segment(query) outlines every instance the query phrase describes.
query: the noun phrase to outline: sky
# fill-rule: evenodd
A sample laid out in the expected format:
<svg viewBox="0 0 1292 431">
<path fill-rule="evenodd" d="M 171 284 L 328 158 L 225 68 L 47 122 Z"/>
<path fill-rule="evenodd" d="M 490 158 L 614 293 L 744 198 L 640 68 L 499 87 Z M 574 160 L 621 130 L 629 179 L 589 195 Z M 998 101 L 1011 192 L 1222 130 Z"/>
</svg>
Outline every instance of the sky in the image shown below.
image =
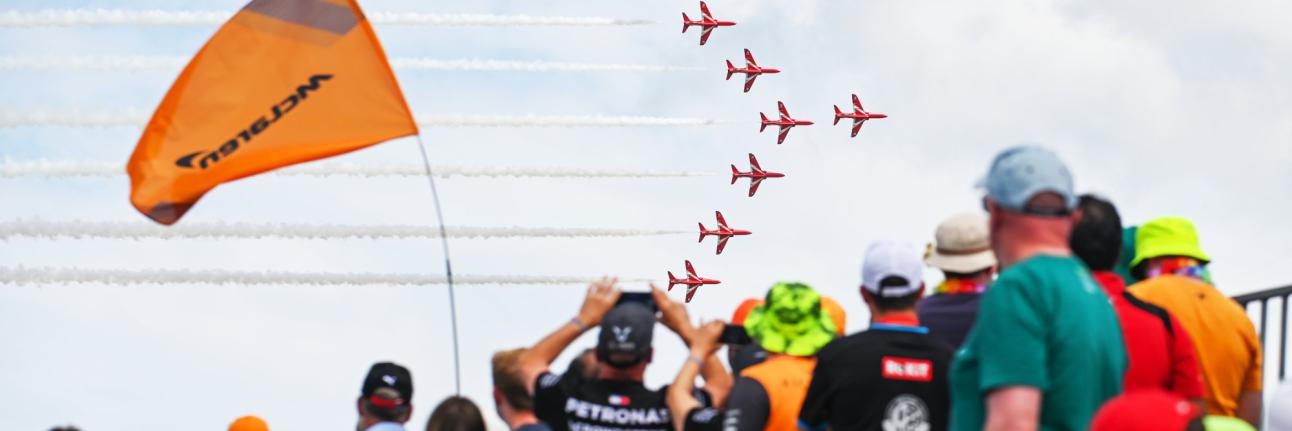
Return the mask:
<svg viewBox="0 0 1292 431">
<path fill-rule="evenodd" d="M 1171 214 L 1195 220 L 1220 290 L 1233 294 L 1292 284 L 1292 231 L 1285 222 L 1292 207 L 1292 89 L 1285 76 L 1292 67 L 1292 4 L 1270 0 L 1223 2 L 1003 0 L 987 4 L 946 0 L 918 2 L 777 0 L 710 1 L 713 14 L 740 24 L 717 30 L 703 48 L 694 30 L 680 35 L 679 13 L 699 14 L 695 2 L 457 1 L 369 0 L 365 11 L 607 17 L 651 20 L 655 24 L 623 27 L 375 27 L 389 56 L 683 66 L 697 70 L 666 72 L 397 72 L 412 111 L 427 115 L 626 115 L 714 119 L 710 126 L 617 128 L 426 128 L 422 134 L 434 165 L 456 167 L 498 166 L 705 172 L 713 176 L 653 179 L 448 179 L 438 182 L 448 225 L 690 230 L 720 209 L 733 227 L 754 230 L 714 256 L 713 243 L 695 244 L 693 233 L 628 238 L 455 240 L 450 243 L 455 274 L 597 276 L 663 280 L 665 270 L 680 272 L 684 258 L 723 285 L 704 287 L 690 307 L 694 319 L 726 318 L 743 298 L 760 296 L 777 280 L 805 281 L 844 304 L 852 331 L 865 328 L 867 317 L 857 292 L 864 245 L 883 238 L 927 244 L 938 221 L 958 212 L 976 211 L 981 192 L 972 188 L 996 151 L 1027 142 L 1051 148 L 1072 167 L 1078 190 L 1108 196 L 1131 224 Z M 369 364 L 389 359 L 410 367 L 416 383 L 412 426 L 421 429 L 434 405 L 453 392 L 449 306 L 444 286 L 16 285 L 0 280 L 0 415 L 11 429 L 42 429 L 68 423 L 93 431 L 222 427 L 244 413 L 264 416 L 274 429 L 333 429 L 354 425 L 354 400 Z M 14 238 L 0 241 L 0 266 L 102 269 L 206 269 L 354 273 L 443 274 L 442 253 L 436 240 L 292 240 L 274 239 L 122 240 Z M 217 222 L 435 225 L 434 212 L 424 178 L 349 179 L 263 176 L 224 185 L 207 195 L 180 223 Z M 456 306 L 461 332 L 463 392 L 493 417 L 488 359 L 497 350 L 530 345 L 577 313 L 584 286 L 459 286 Z M 0 70 L 0 111 L 150 112 L 166 92 L 177 70 Z M 0 56 L 190 56 L 211 36 L 214 26 L 154 27 L 0 28 Z M 146 222 L 128 203 L 128 179 L 120 178 L 0 178 L 0 220 Z M 0 160 L 110 161 L 125 166 L 140 128 L 0 127 Z M 241 0 L 119 1 L 7 0 L 0 9 L 86 8 L 236 10 Z M 738 80 L 724 81 L 723 59 L 738 60 L 744 47 L 753 50 L 761 65 L 783 69 L 743 95 Z M 685 357 L 681 342 L 661 328 L 647 381 L 652 387 L 670 381 Z M 831 104 L 845 106 L 854 92 L 868 108 L 891 116 L 868 123 L 856 139 L 830 124 Z M 352 163 L 421 163 L 415 140 L 401 139 L 337 158 Z M 722 175 L 751 154 L 787 178 L 766 181 L 754 199 Z M 772 112 L 781 99 L 793 114 L 818 124 L 795 129 L 779 147 L 772 132 L 757 133 L 757 112 Z M 570 347 L 572 353 L 593 344 L 594 330 Z"/>
</svg>

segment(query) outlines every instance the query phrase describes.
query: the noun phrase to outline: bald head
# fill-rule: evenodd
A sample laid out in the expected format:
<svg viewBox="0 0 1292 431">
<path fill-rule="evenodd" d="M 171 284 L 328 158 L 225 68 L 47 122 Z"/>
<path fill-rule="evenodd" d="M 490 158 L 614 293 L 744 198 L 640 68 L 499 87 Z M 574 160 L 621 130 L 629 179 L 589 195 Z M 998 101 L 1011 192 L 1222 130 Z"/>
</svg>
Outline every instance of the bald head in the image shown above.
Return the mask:
<svg viewBox="0 0 1292 431">
<path fill-rule="evenodd" d="M 1068 211 L 1063 197 L 1055 193 L 1043 192 L 1031 197 L 1023 211 L 1010 210 L 990 202 L 988 207 L 991 217 L 991 237 L 992 247 L 1002 268 L 1040 253 L 1055 255 L 1070 255 L 1069 239 L 1075 224 L 1080 218 L 1080 210 Z"/>
</svg>

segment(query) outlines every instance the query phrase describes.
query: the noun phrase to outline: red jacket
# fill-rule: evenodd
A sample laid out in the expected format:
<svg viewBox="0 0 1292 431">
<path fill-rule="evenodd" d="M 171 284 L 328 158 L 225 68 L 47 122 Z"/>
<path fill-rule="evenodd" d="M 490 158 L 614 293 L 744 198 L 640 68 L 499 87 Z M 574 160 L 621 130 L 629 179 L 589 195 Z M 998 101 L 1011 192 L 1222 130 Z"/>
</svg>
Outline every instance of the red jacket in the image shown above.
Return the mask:
<svg viewBox="0 0 1292 431">
<path fill-rule="evenodd" d="M 1115 273 L 1107 271 L 1096 271 L 1092 274 L 1110 298 L 1119 319 L 1130 364 L 1125 375 L 1124 392 L 1148 388 L 1157 388 L 1170 391 L 1186 398 L 1201 398 L 1205 395 L 1194 344 L 1186 330 L 1164 309 L 1142 301 L 1126 292 L 1123 279 Z"/>
</svg>

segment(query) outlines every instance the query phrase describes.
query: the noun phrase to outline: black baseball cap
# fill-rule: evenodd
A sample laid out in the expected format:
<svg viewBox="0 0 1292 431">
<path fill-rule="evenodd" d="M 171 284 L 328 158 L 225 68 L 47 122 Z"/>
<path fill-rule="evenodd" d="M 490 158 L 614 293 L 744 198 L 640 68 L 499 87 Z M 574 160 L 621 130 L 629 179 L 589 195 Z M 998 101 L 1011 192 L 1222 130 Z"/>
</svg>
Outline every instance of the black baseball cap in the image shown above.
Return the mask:
<svg viewBox="0 0 1292 431">
<path fill-rule="evenodd" d="M 379 407 L 395 407 L 410 404 L 413 394 L 413 383 L 410 371 L 403 366 L 389 362 L 382 362 L 372 365 L 364 381 L 361 394 L 364 399 Z"/>
<path fill-rule="evenodd" d="M 627 368 L 638 364 L 650 357 L 653 331 L 656 320 L 654 312 L 641 303 L 628 302 L 618 305 L 607 313 L 601 324 L 596 350 L 597 358 L 615 368 Z"/>
</svg>

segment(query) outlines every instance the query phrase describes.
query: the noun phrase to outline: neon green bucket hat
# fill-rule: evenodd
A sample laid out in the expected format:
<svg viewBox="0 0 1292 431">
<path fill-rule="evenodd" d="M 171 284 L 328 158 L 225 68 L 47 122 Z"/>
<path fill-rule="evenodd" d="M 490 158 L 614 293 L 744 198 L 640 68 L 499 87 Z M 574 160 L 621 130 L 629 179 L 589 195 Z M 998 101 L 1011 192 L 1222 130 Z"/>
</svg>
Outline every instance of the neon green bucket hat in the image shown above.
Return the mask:
<svg viewBox="0 0 1292 431">
<path fill-rule="evenodd" d="M 769 352 L 786 354 L 796 356 L 811 356 L 834 339 L 836 331 L 833 321 L 822 307 L 820 294 L 806 284 L 795 282 L 779 282 L 768 291 L 764 303 L 754 308 L 745 320 L 744 326 L 751 337 L 762 347 Z"/>
<path fill-rule="evenodd" d="M 1148 222 L 1140 226 L 1136 233 L 1135 256 L 1130 268 L 1134 268 L 1146 259 L 1164 256 L 1183 256 L 1193 258 L 1205 263 L 1211 260 L 1207 254 L 1200 248 L 1198 236 L 1195 226 L 1190 220 L 1179 217 L 1163 217 Z"/>
</svg>

